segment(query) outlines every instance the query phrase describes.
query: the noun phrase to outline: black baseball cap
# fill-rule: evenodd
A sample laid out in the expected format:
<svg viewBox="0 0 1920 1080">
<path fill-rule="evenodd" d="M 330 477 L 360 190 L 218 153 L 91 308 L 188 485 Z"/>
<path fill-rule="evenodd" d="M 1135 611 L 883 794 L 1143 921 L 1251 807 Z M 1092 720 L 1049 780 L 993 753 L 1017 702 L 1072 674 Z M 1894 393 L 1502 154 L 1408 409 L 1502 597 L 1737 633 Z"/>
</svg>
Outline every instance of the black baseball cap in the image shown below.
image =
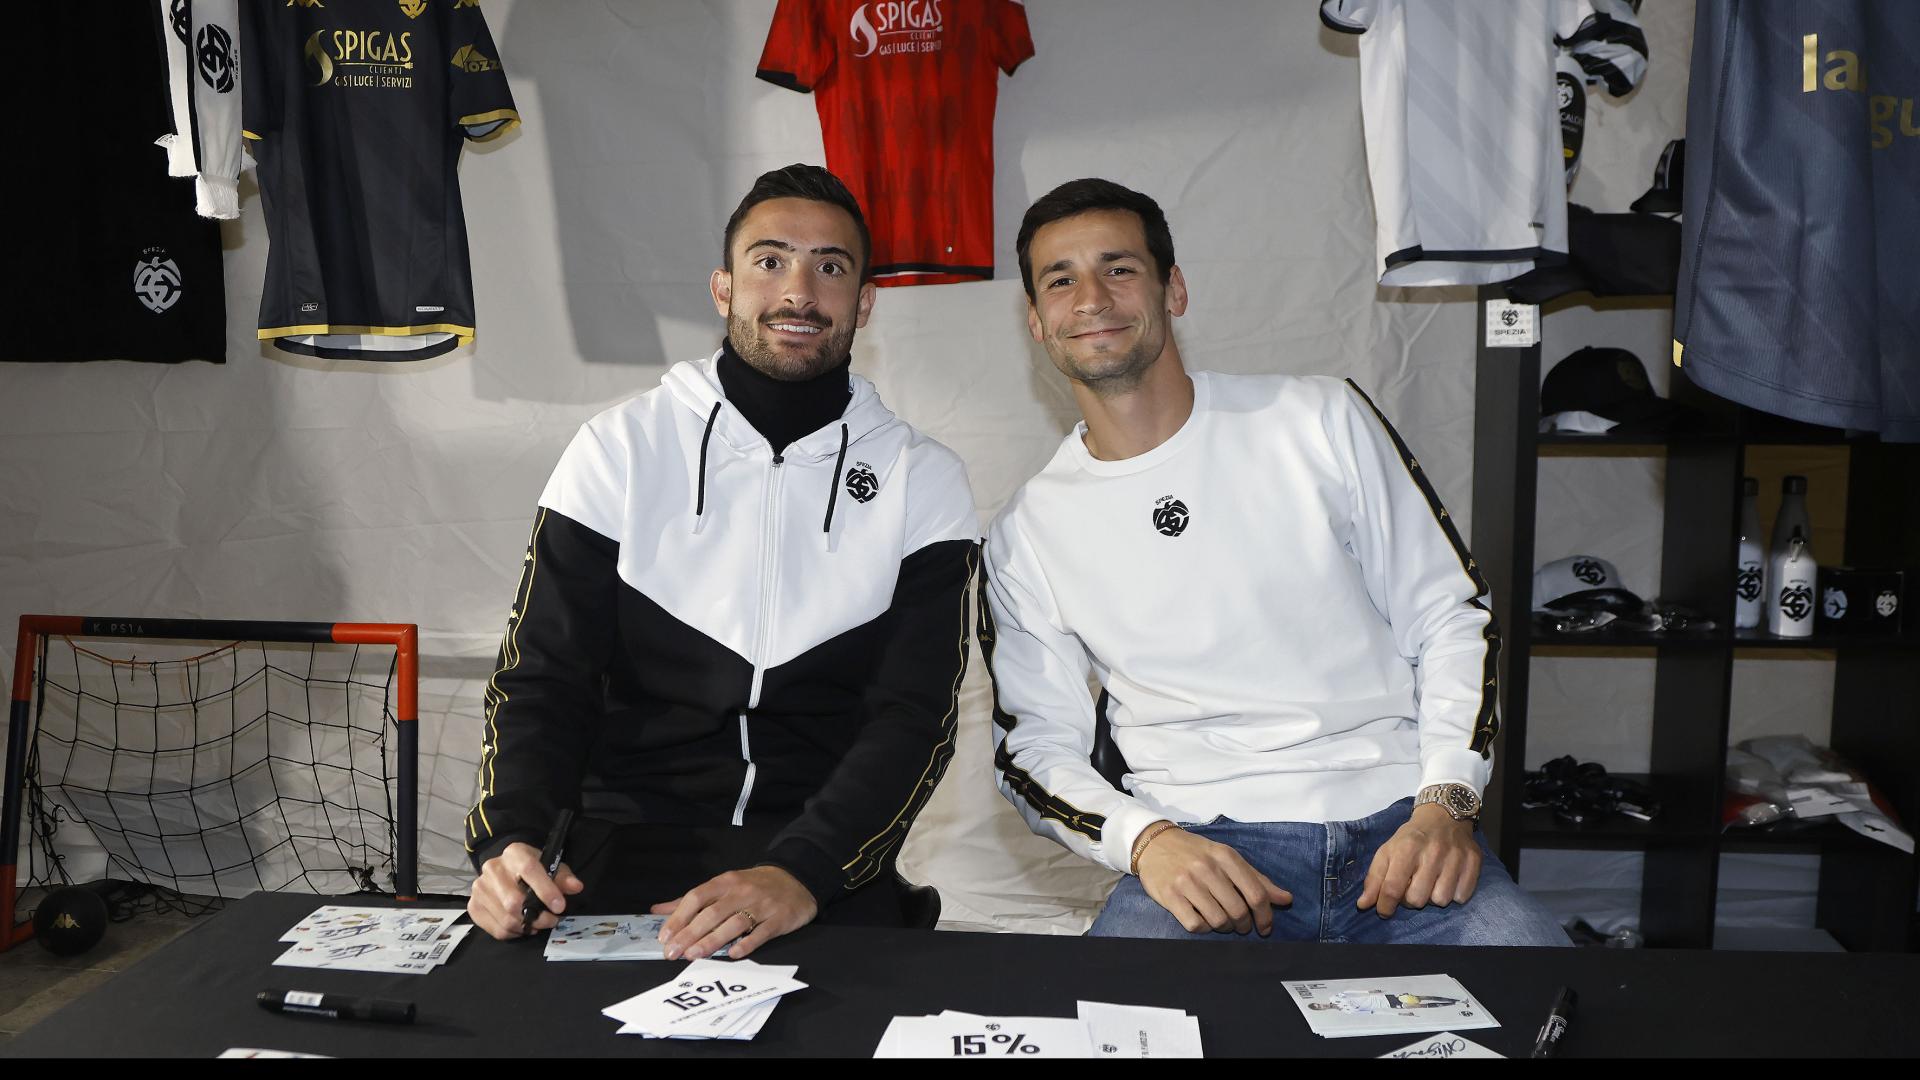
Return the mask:
<svg viewBox="0 0 1920 1080">
<path fill-rule="evenodd" d="M 1654 393 L 1642 362 L 1631 351 L 1610 347 L 1586 347 L 1571 354 L 1552 367 L 1543 380 L 1541 391 L 1541 414 L 1548 415 L 1575 410 L 1588 412 L 1617 422 L 1616 433 L 1665 432 L 1682 414 L 1681 408 Z"/>
</svg>

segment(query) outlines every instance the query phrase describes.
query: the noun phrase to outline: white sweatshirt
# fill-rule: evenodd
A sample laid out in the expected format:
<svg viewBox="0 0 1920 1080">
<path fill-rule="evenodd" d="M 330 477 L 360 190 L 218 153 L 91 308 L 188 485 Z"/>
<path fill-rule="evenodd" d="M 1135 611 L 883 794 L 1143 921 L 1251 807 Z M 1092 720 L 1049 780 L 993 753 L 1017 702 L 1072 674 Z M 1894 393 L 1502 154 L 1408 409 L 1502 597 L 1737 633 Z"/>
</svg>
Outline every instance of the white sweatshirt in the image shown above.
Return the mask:
<svg viewBox="0 0 1920 1080">
<path fill-rule="evenodd" d="M 1084 448 L 1085 423 L 1069 434 L 1050 463 L 1017 493 L 989 530 L 981 639 L 995 680 L 996 768 L 1001 788 L 1035 831 L 1111 868 L 1125 872 L 1137 834 L 1156 819 L 1339 822 L 1371 815 L 1433 783 L 1458 782 L 1484 791 L 1492 767 L 1498 641 L 1481 576 L 1415 459 L 1357 386 L 1327 377 L 1239 376 L 1194 372 L 1194 412 L 1174 436 L 1145 454 L 1119 461 L 1098 461 Z M 1108 691 L 1113 739 L 1129 764 L 1125 794 L 1112 788 L 1088 762 L 1096 725 L 1089 675 Z"/>
</svg>

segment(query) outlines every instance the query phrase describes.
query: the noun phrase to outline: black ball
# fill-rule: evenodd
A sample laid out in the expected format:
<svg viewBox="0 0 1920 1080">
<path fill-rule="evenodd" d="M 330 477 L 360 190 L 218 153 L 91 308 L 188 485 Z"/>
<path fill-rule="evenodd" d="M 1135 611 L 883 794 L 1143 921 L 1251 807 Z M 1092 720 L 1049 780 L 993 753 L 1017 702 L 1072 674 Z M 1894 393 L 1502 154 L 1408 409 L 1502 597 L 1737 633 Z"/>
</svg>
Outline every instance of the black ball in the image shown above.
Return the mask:
<svg viewBox="0 0 1920 1080">
<path fill-rule="evenodd" d="M 96 892 L 84 887 L 65 887 L 50 894 L 38 905 L 33 918 L 35 939 L 45 948 L 58 955 L 67 956 L 82 953 L 101 941 L 109 918 L 107 904 Z"/>
</svg>

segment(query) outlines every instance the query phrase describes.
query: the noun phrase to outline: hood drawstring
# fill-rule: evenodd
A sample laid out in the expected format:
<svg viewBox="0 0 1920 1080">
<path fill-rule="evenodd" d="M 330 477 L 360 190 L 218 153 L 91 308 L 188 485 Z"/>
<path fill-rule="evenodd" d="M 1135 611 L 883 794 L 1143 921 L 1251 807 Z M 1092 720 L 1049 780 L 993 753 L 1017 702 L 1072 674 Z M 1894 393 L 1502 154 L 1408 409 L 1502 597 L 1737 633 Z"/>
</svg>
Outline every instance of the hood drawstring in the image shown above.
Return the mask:
<svg viewBox="0 0 1920 1080">
<path fill-rule="evenodd" d="M 823 542 L 827 551 L 832 552 L 836 548 L 833 542 L 832 525 L 842 473 L 849 442 L 849 428 L 847 424 L 841 423 L 841 442 L 835 466 L 823 528 Z"/>
<path fill-rule="evenodd" d="M 703 531 L 706 520 L 704 514 L 705 485 L 709 443 L 722 406 L 722 401 L 715 401 L 708 418 L 701 443 L 698 468 L 696 510 L 693 533 L 697 535 Z"/>
</svg>

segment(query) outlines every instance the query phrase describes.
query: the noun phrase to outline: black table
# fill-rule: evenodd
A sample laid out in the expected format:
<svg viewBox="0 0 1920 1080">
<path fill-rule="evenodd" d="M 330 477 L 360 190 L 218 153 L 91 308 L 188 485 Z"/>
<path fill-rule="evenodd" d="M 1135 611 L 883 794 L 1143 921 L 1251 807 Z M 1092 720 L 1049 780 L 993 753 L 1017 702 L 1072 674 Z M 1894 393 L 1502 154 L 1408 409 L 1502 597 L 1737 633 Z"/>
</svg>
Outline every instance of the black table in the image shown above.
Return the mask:
<svg viewBox="0 0 1920 1080">
<path fill-rule="evenodd" d="M 12 1041 L 4 1056 L 214 1056 L 227 1047 L 247 1046 L 344 1056 L 870 1056 L 891 1017 L 954 1010 L 999 1015 L 1074 1016 L 1076 999 L 1181 1008 L 1198 1015 L 1207 1056 L 1376 1056 L 1417 1040 L 1415 1034 L 1326 1040 L 1314 1035 L 1281 989 L 1281 981 L 1445 973 L 1459 979 L 1505 1026 L 1462 1033 L 1502 1054 L 1524 1057 L 1560 984 L 1572 986 L 1581 998 L 1562 1056 L 1697 1055 L 1752 1056 L 1920 1054 L 1920 1029 L 1906 1007 L 1920 989 L 1920 956 L 1904 954 L 1789 954 L 1665 950 L 1529 949 L 1092 940 L 1062 937 L 811 927 L 761 949 L 759 962 L 796 964 L 809 987 L 783 999 L 755 1041 L 692 1042 L 621 1036 L 599 1009 L 667 980 L 684 965 L 664 962 L 546 963 L 541 940 L 502 944 L 475 931 L 446 966 L 424 975 L 389 975 L 270 967 L 285 947 L 277 938 L 326 899 L 266 892 L 242 899 Z M 410 1027 L 272 1015 L 255 1005 L 255 993 L 270 986 L 414 1000 L 420 1020 Z M 344 897 L 331 902 L 370 906 L 376 898 Z"/>
</svg>

